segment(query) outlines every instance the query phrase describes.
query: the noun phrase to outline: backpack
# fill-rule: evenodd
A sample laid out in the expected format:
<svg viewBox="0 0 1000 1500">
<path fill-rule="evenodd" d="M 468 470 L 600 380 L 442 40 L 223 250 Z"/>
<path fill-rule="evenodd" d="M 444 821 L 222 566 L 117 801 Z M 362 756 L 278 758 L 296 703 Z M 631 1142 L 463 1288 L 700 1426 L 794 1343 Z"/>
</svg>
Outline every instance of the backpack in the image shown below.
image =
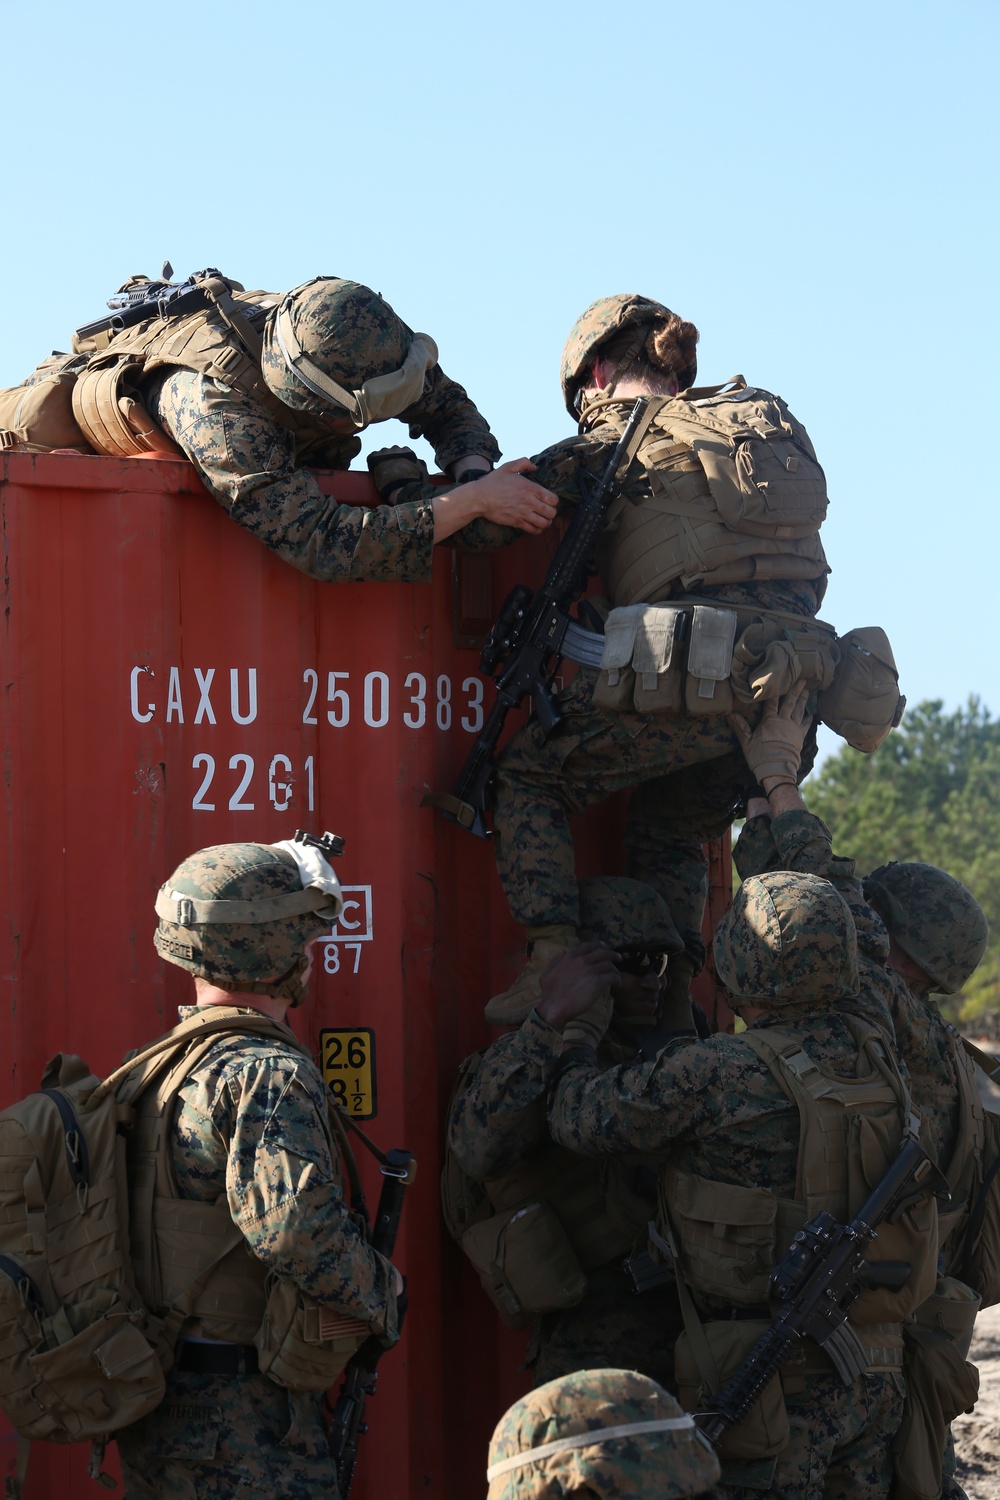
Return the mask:
<svg viewBox="0 0 1000 1500">
<path fill-rule="evenodd" d="M 638 461 L 645 472 L 646 496 L 626 493 L 611 505 L 599 551 L 600 570 L 613 607 L 662 601 L 676 582 L 684 590 L 745 580 L 811 579 L 821 598 L 828 566 L 818 534 L 829 506 L 825 478 L 807 433 L 778 395 L 747 385 L 740 375 L 723 387 L 693 390 L 675 398 L 650 398 L 650 427 L 639 448 Z M 600 420 L 618 433 L 625 413 L 613 403 Z"/>
<path fill-rule="evenodd" d="M 139 1419 L 160 1403 L 180 1330 L 216 1261 L 181 1290 L 157 1317 L 139 1292 L 130 1251 L 126 1140 L 140 1094 L 172 1071 L 173 1093 L 162 1101 L 166 1115 L 185 1072 L 173 1066 L 222 1034 L 245 1032 L 288 1038 L 288 1030 L 264 1016 L 202 1011 L 135 1054 L 102 1083 L 76 1055 L 58 1054 L 45 1067 L 40 1089 L 0 1113 L 0 1405 L 19 1434 L 17 1476 L 7 1482 L 12 1500 L 21 1494 L 31 1440 L 66 1443 L 92 1440 L 91 1477 L 98 1479 L 106 1435 Z M 346 1344 L 340 1368 L 369 1330 L 365 1326 Z M 220 1240 L 220 1257 L 232 1248 L 231 1240 Z M 291 1386 L 278 1369 L 272 1378 Z M 141 1069 L 137 1086 L 128 1086 Z"/>
</svg>

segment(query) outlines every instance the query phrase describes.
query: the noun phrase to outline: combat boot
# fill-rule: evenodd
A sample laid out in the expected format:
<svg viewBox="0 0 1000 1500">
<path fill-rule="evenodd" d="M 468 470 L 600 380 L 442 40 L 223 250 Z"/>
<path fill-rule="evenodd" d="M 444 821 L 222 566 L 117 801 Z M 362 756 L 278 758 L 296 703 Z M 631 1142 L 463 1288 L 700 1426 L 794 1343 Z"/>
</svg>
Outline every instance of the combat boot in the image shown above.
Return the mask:
<svg viewBox="0 0 1000 1500">
<path fill-rule="evenodd" d="M 490 999 L 485 1008 L 484 1014 L 487 1021 L 495 1025 L 517 1025 L 523 1021 L 541 998 L 541 975 L 551 962 L 562 954 L 578 946 L 579 940 L 576 927 L 567 924 L 528 928 L 527 933 L 530 953 L 524 968 L 508 989 Z"/>
</svg>

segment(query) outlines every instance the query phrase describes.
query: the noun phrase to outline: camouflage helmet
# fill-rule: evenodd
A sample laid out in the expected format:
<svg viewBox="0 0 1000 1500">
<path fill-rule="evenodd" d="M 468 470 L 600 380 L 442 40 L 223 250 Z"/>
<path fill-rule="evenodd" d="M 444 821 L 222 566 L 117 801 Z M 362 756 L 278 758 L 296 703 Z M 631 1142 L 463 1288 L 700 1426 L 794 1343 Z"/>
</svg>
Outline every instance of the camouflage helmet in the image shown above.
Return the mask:
<svg viewBox="0 0 1000 1500">
<path fill-rule="evenodd" d="M 939 868 L 926 863 L 893 861 L 873 871 L 864 881 L 865 897 L 876 907 L 895 943 L 924 970 L 939 993 L 952 994 L 960 989 L 979 965 L 990 939 L 987 920 L 977 901 L 963 884 Z"/>
<path fill-rule="evenodd" d="M 279 844 L 235 843 L 207 847 L 186 858 L 159 890 L 155 906 L 160 921 L 153 939 L 160 957 L 225 990 L 286 998 L 295 1006 L 305 998 L 302 976 L 308 962 L 304 952 L 305 944 L 333 925 L 343 906 L 338 879 L 319 849 L 288 840 Z"/>
<path fill-rule="evenodd" d="M 635 1371 L 602 1369 L 577 1371 L 536 1388 L 512 1406 L 496 1426 L 489 1449 L 488 1500 L 551 1500 L 580 1493 L 634 1500 L 654 1494 L 661 1500 L 683 1500 L 710 1492 L 720 1477 L 720 1465 L 711 1445 L 672 1396 L 651 1379 Z"/>
<path fill-rule="evenodd" d="M 581 941 L 600 940 L 616 949 L 639 948 L 659 949 L 666 953 L 682 952 L 684 944 L 673 922 L 666 904 L 653 888 L 643 882 L 622 876 L 588 878 L 578 883 L 580 916 L 579 929 Z"/>
<path fill-rule="evenodd" d="M 801 1003 L 825 1003 L 856 994 L 860 984 L 855 924 L 850 909 L 831 883 L 815 875 L 778 871 L 745 879 L 716 931 L 713 945 L 717 972 L 727 991 L 741 1001 L 776 1007 Z"/>
<path fill-rule="evenodd" d="M 336 277 L 318 277 L 286 294 L 266 323 L 262 368 L 267 385 L 283 404 L 295 410 L 338 417 L 358 432 L 373 422 L 396 416 L 417 400 L 423 391 L 426 374 L 437 363 L 437 347 L 427 334 L 414 334 L 379 294 L 362 284 Z"/>
<path fill-rule="evenodd" d="M 649 328 L 674 316 L 669 308 L 660 303 L 636 294 L 619 294 L 595 300 L 576 320 L 565 343 L 562 355 L 560 378 L 566 407 L 571 416 L 576 416 L 576 400 L 579 388 L 600 346 L 621 332 L 630 328 Z M 693 384 L 697 371 L 697 361 L 693 359 L 678 374 L 679 388 L 684 389 Z"/>
</svg>

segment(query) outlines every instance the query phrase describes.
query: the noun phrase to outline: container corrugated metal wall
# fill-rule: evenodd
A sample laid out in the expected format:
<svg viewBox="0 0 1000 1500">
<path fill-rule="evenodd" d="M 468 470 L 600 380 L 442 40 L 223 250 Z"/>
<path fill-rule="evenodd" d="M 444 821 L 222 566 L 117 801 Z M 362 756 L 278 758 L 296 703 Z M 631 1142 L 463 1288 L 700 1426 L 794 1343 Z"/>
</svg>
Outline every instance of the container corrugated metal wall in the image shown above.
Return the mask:
<svg viewBox="0 0 1000 1500">
<path fill-rule="evenodd" d="M 173 1022 L 190 989 L 185 975 L 160 963 L 151 942 L 154 892 L 167 873 L 195 847 L 236 839 L 275 841 L 302 827 L 341 833 L 348 847 L 337 868 L 351 902 L 338 929 L 321 943 L 310 1000 L 293 1022 L 314 1043 L 322 1026 L 371 1026 L 376 1032 L 379 1109 L 370 1129 L 382 1145 L 407 1145 L 420 1161 L 396 1257 L 410 1278 L 411 1304 L 403 1342 L 383 1363 L 353 1495 L 462 1498 L 484 1490 L 485 1445 L 496 1418 L 526 1383 L 517 1368 L 525 1335 L 507 1335 L 441 1225 L 437 1185 L 443 1112 L 460 1059 L 486 1038 L 481 1007 L 520 967 L 522 945 L 496 880 L 491 848 L 418 807 L 423 790 L 448 788 L 492 697 L 471 645 L 514 580 L 539 576 L 553 542 L 525 540 L 488 560 L 437 550 L 433 584 L 317 584 L 279 561 L 213 504 L 187 463 L 8 453 L 2 456 L 4 817 L 0 914 L 0 1107 L 37 1087 L 45 1059 L 57 1050 L 78 1051 L 99 1074 Z M 27 1499 L 82 1500 L 97 1493 L 84 1476 L 87 1451 L 39 1445 L 33 1452 Z M 620 800 L 580 821 L 580 874 L 619 869 Z M 325 489 L 346 502 L 375 503 L 366 475 L 319 475 Z M 712 914 L 728 896 L 729 860 L 716 852 Z M 13 1433 L 0 1430 L 0 1472 L 13 1469 Z M 371 1200 L 378 1180 L 364 1163 Z"/>
</svg>

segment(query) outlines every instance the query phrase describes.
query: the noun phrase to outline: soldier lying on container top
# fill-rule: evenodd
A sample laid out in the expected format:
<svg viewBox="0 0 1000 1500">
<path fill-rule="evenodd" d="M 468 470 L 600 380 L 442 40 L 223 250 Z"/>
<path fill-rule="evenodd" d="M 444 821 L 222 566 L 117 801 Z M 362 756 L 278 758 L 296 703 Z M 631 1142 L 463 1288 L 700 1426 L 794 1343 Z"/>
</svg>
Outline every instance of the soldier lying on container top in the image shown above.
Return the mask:
<svg viewBox="0 0 1000 1500">
<path fill-rule="evenodd" d="M 158 893 L 156 945 L 161 957 L 193 974 L 197 1004 L 180 1010 L 182 1024 L 204 1015 L 260 1024 L 267 1034 L 233 1030 L 207 1045 L 195 1035 L 196 1052 L 186 1076 L 143 1094 L 129 1145 L 129 1193 L 137 1282 L 149 1309 L 167 1318 L 185 1292 L 189 1298 L 164 1401 L 149 1415 L 117 1433 L 127 1500 L 157 1500 L 166 1495 L 225 1500 L 245 1492 L 291 1500 L 337 1495 L 336 1474 L 322 1423 L 322 1395 L 370 1332 L 390 1343 L 397 1340 L 402 1279 L 395 1267 L 366 1243 L 344 1200 L 325 1087 L 309 1052 L 283 1022 L 288 1007 L 304 1000 L 311 962 L 309 947 L 343 907 L 338 880 L 319 848 L 284 841 L 275 845 L 237 843 L 206 848 L 184 860 Z M 169 1182 L 157 1181 L 155 1209 L 142 1202 L 142 1143 L 157 1139 L 169 1109 Z"/>
<path fill-rule="evenodd" d="M 518 1328 L 534 1324 L 526 1360 L 538 1384 L 576 1370 L 625 1365 L 669 1386 L 673 1381 L 673 1346 L 681 1325 L 674 1284 L 644 1254 L 630 1271 L 625 1259 L 645 1247 L 647 1223 L 655 1211 L 658 1159 L 638 1153 L 603 1165 L 553 1144 L 544 1118 L 549 1075 L 519 1046 L 520 1032 L 510 1031 L 464 1061 L 450 1113 L 442 1196 L 449 1228 L 479 1273 L 486 1291 L 507 1323 Z M 612 1021 L 597 1050 L 601 1067 L 631 1060 L 653 1035 L 665 958 L 683 947 L 662 900 L 649 887 L 625 877 L 603 877 L 579 882 L 583 946 L 554 960 L 541 978 L 542 1010 L 562 992 L 590 988 L 603 1027 L 609 1008 Z M 492 1025 L 523 1022 L 532 1005 L 506 1006 L 494 998 L 485 1010 Z M 596 941 L 618 953 L 614 965 L 601 949 L 593 965 L 588 958 Z"/>
<path fill-rule="evenodd" d="M 433 338 L 412 332 L 378 293 L 353 281 L 323 275 L 280 297 L 216 278 L 220 298 L 205 311 L 148 320 L 113 334 L 74 339 L 74 350 L 91 356 L 80 381 L 91 382 L 92 398 L 73 407 L 89 441 L 100 452 L 122 451 L 105 445 L 101 401 L 108 423 L 117 424 L 118 385 L 99 382 L 100 373 L 127 374 L 128 389 L 196 468 L 213 495 L 232 517 L 291 565 L 320 580 L 429 580 L 433 545 L 458 534 L 464 547 L 492 548 L 551 524 L 556 498 L 523 475 L 534 467 L 527 459 L 514 460 L 489 473 L 500 451 L 487 423 L 462 388 L 441 371 Z M 357 434 L 371 423 L 397 417 L 433 445 L 438 462 L 462 487 L 450 489 L 427 485 L 427 468 L 406 450 L 389 450 L 368 460 L 384 505 L 371 509 L 341 504 L 324 494 L 304 465 L 345 469 L 361 447 Z"/>
</svg>

